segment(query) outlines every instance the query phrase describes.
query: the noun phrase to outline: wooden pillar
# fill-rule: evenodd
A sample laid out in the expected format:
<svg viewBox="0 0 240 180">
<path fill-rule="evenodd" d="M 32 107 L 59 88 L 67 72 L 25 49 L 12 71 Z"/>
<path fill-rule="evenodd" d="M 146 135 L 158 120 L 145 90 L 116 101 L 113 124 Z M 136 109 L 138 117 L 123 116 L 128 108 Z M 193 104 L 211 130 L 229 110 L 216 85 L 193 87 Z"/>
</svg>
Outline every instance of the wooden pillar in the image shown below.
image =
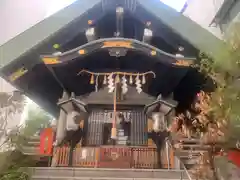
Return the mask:
<svg viewBox="0 0 240 180">
<path fill-rule="evenodd" d="M 151 133 L 153 129 L 153 123 L 152 119 L 148 118 L 148 128 L 147 126 L 148 130 L 148 133 Z M 156 147 L 156 146 L 151 137 L 148 137 L 148 146 L 152 146 Z"/>
<path fill-rule="evenodd" d="M 59 152 L 58 148 L 54 148 L 52 157 L 51 166 L 52 167 L 56 167 L 58 164 L 59 156 Z"/>
<path fill-rule="evenodd" d="M 177 168 L 175 166 L 175 159 L 174 152 L 173 148 L 170 147 L 169 149 L 170 153 L 170 167 L 173 169 Z"/>
<path fill-rule="evenodd" d="M 167 149 L 166 145 L 165 143 L 161 150 L 161 156 L 162 168 L 167 169 L 168 169 L 168 164 Z"/>
</svg>

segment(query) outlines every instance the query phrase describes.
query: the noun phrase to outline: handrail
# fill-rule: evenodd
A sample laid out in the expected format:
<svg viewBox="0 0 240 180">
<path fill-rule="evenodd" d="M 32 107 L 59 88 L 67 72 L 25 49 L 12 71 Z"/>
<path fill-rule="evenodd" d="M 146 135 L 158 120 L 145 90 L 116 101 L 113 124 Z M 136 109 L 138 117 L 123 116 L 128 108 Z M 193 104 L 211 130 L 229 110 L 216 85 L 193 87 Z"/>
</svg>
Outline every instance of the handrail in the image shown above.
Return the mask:
<svg viewBox="0 0 240 180">
<path fill-rule="evenodd" d="M 180 159 L 178 156 L 176 156 L 180 163 L 180 168 L 182 166 L 184 171 L 186 174 L 189 180 L 193 180 L 190 175 L 184 164 Z M 166 141 L 171 148 L 175 149 L 172 145 L 170 140 L 168 138 Z M 179 178 L 182 180 L 182 177 Z"/>
<path fill-rule="evenodd" d="M 193 180 L 192 179 L 188 171 L 183 163 L 179 158 L 180 157 L 177 157 L 183 167 L 184 170 L 189 180 Z"/>
</svg>

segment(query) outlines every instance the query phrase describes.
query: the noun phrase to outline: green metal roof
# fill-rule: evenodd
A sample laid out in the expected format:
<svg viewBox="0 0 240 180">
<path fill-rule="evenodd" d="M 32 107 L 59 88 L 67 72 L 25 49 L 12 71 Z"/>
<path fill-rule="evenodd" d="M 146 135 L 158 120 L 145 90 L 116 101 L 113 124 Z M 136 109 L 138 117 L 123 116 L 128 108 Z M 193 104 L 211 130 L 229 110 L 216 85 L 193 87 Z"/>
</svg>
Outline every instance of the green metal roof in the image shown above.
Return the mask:
<svg viewBox="0 0 240 180">
<path fill-rule="evenodd" d="M 9 41 L 1 46 L 0 47 L 0 60 L 1 66 L 8 64 L 19 57 L 22 56 L 33 48 L 45 41 L 50 37 L 63 28 L 75 19 L 80 16 L 84 14 L 85 12 L 101 2 L 101 0 L 79 0 L 74 3 L 66 8 L 60 11 L 27 30 Z M 220 40 L 206 30 L 201 27 L 191 20 L 184 16 L 180 13 L 158 1 L 154 0 L 138 0 L 139 3 L 148 11 L 153 14 L 174 31 L 193 45 L 197 48 L 201 50 L 212 54 L 217 53 L 223 44 Z"/>
<path fill-rule="evenodd" d="M 12 61 L 23 55 L 29 51 L 36 46 L 45 41 L 54 34 L 78 17 L 82 15 L 87 11 L 97 4 L 101 2 L 101 0 L 78 0 L 78 1 L 60 11 L 56 13 L 32 27 L 27 30 L 9 41 L 1 46 L 0 47 L 0 65 L 3 66 L 10 63 Z"/>
<path fill-rule="evenodd" d="M 184 16 L 173 9 L 171 7 L 165 6 L 160 2 L 152 0 L 138 0 L 139 3 L 144 7 L 151 13 L 158 17 L 163 23 L 172 28 L 173 32 L 174 31 L 194 46 L 200 50 L 211 54 L 214 56 L 220 49 L 221 51 L 224 44 L 224 43 L 216 37 L 196 23 L 194 22 L 190 19 Z"/>
</svg>

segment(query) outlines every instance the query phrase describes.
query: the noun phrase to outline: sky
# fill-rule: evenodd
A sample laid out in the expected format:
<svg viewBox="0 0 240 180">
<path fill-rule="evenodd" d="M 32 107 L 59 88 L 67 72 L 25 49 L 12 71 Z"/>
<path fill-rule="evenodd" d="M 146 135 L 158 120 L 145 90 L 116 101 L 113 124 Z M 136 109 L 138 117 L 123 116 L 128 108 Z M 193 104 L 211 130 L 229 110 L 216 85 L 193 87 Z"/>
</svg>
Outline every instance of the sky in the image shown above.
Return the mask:
<svg viewBox="0 0 240 180">
<path fill-rule="evenodd" d="M 187 0 L 159 0 L 161 1 L 165 4 L 177 10 L 177 11 L 181 11 L 181 9 L 182 9 L 184 5 Z"/>
<path fill-rule="evenodd" d="M 77 0 L 52 0 L 48 3 L 51 3 L 47 6 L 49 7 L 46 17 L 47 17 L 55 13 L 60 10 L 76 1 Z M 183 7 L 186 1 L 187 0 L 159 0 L 161 1 L 165 4 L 177 10 L 177 11 L 181 11 L 181 10 Z"/>
</svg>

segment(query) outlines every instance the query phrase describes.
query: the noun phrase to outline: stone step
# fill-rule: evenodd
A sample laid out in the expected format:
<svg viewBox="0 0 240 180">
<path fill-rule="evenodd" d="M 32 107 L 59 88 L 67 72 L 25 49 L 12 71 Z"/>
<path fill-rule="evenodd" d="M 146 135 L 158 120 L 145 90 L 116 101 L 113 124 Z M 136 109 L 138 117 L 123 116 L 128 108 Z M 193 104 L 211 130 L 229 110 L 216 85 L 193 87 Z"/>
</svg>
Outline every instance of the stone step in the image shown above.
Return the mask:
<svg viewBox="0 0 240 180">
<path fill-rule="evenodd" d="M 183 147 L 196 148 L 204 149 L 208 149 L 212 147 L 210 145 L 196 144 L 182 144 Z"/>
<path fill-rule="evenodd" d="M 181 157 L 181 162 L 186 165 L 186 164 L 190 165 L 191 164 L 196 164 L 198 159 L 198 157 L 191 157 L 193 158 L 186 157 L 182 158 L 184 157 Z"/>
<path fill-rule="evenodd" d="M 33 177 L 32 180 L 189 180 L 187 179 L 181 179 L 181 177 L 174 179 L 170 178 L 172 179 L 166 178 L 110 178 L 106 177 L 102 178 L 86 177 L 73 177 L 75 178 L 69 177 L 46 177 L 40 176 L 42 177 Z"/>
<path fill-rule="evenodd" d="M 201 154 L 206 152 L 212 147 L 209 145 L 205 145 L 201 143 L 200 139 L 194 138 L 181 138 L 177 139 L 174 139 L 182 143 L 182 149 L 179 149 L 175 150 L 175 155 L 179 157 L 179 158 L 186 168 L 190 170 L 194 165 L 198 163 L 198 156 L 199 158 Z"/>
<path fill-rule="evenodd" d="M 21 148 L 21 152 L 26 155 L 40 155 L 40 151 L 39 147 L 35 147 L 25 146 Z"/>
<path fill-rule="evenodd" d="M 53 179 L 68 180 L 73 179 L 78 180 L 94 180 L 92 179 L 99 180 L 145 180 L 149 179 L 158 180 L 180 180 L 182 176 L 182 180 L 187 180 L 187 174 L 182 170 L 168 170 L 162 169 L 158 170 L 152 169 L 112 169 L 90 168 L 67 168 L 53 167 L 45 167 L 43 168 L 29 168 L 31 169 L 32 179 L 37 180 Z"/>
<path fill-rule="evenodd" d="M 173 139 L 181 142 L 190 143 L 200 143 L 201 142 L 200 139 L 196 138 L 175 138 Z"/>
</svg>

